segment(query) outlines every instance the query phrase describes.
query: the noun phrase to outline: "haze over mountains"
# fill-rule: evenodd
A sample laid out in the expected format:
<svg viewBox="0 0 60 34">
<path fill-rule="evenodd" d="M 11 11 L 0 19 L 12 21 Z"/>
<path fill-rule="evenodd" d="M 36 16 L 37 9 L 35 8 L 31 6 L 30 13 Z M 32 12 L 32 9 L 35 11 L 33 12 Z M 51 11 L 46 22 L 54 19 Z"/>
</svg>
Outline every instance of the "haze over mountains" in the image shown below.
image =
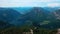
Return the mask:
<svg viewBox="0 0 60 34">
<path fill-rule="evenodd" d="M 17 7 L 17 8 L 12 8 L 20 12 L 20 13 L 23 13 L 23 14 L 30 11 L 29 10 L 33 9 L 33 7 L 20 7 L 19 8 Z M 59 9 L 60 7 L 39 7 L 39 8 L 42 8 L 49 11 L 53 11 Z M 38 8 L 38 7 L 37 8 Z"/>
<path fill-rule="evenodd" d="M 32 7 L 34 8 L 31 8 L 27 9 L 29 8 L 25 9 L 27 8 L 22 8 L 22 10 L 20 10 L 21 8 L 16 9 L 12 8 L 0 8 L 0 20 L 4 21 L 8 21 L 8 23 L 15 25 L 21 26 L 26 24 L 30 26 L 32 26 L 32 25 L 36 27 L 48 28 L 59 28 L 60 27 L 59 23 L 60 25 L 60 11 L 59 7 L 57 8 L 58 7 L 52 8 L 46 7 L 42 8 L 44 7 Z M 23 11 L 23 12 L 22 13 L 22 11 Z M 59 27 L 57 27 L 57 26 L 58 26 Z"/>
</svg>

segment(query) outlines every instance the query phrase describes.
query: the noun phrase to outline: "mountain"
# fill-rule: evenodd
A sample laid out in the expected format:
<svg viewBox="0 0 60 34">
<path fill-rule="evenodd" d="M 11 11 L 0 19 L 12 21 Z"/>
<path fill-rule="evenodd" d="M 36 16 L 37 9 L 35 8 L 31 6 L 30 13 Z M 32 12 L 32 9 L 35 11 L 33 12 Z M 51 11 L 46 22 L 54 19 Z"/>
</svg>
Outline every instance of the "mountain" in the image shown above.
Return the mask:
<svg viewBox="0 0 60 34">
<path fill-rule="evenodd" d="M 60 19 L 60 9 L 56 9 L 58 10 L 55 10 L 55 12 L 53 12 L 57 19 Z"/>
<path fill-rule="evenodd" d="M 56 19 L 56 15 L 53 13 L 56 12 L 56 10 L 58 10 L 58 8 L 48 8 L 46 7 L 46 8 L 42 8 L 42 7 L 33 7 L 32 9 L 29 10 L 31 12 L 28 12 L 29 13 L 23 14 L 18 20 L 19 23 L 18 24 L 23 24 L 24 25 L 28 23 L 29 24 L 31 22 L 32 22 L 33 26 L 40 27 L 41 25 L 47 25 L 48 24 L 48 26 L 51 26 L 51 23 L 53 26 L 56 26 L 52 24 L 59 24 L 56 22 L 56 23 L 53 22 L 58 20 Z M 31 21 L 29 23 L 27 21 Z M 50 25 L 49 24 L 50 24 Z M 49 28 L 49 27 L 48 28 Z"/>
<path fill-rule="evenodd" d="M 22 14 L 25 14 L 31 11 L 28 10 L 31 10 L 32 7 L 18 7 L 14 8 L 11 9 L 14 9 Z"/>
<path fill-rule="evenodd" d="M 60 9 L 58 9 L 53 12 L 51 13 L 54 14 L 54 18 L 55 16 L 54 20 L 52 19 L 54 21 L 50 21 L 52 22 L 41 26 L 42 28 L 51 29 L 56 29 L 60 28 Z"/>
<path fill-rule="evenodd" d="M 11 8 L 0 8 L 0 20 L 3 21 L 7 21 L 11 24 L 17 25 L 15 24 L 19 23 L 15 21 L 19 20 L 17 19 L 23 14 L 21 14 L 17 11 Z"/>
<path fill-rule="evenodd" d="M 22 22 L 25 22 L 29 20 L 30 21 L 32 21 L 34 26 L 40 26 L 40 23 L 44 21 L 44 20 L 49 21 L 47 20 L 52 20 L 52 17 L 54 20 L 54 17 L 50 11 L 44 9 L 44 8 L 39 7 L 35 7 L 31 9 L 29 13 L 27 13 L 24 15 L 23 15 L 21 19 L 24 21 Z"/>
<path fill-rule="evenodd" d="M 55 14 L 53 13 L 57 10 L 54 10 L 54 12 L 52 11 L 50 11 L 40 7 L 35 7 L 31 9 L 29 13 L 24 14 L 21 19 L 25 25 L 26 23 L 27 25 L 30 24 L 32 21 L 31 27 L 32 25 L 36 27 L 37 27 L 41 28 L 39 27 L 48 29 L 53 28 L 51 29 L 55 28 L 58 28 L 60 25 L 59 24 L 59 20 L 55 18 L 57 18 Z M 31 21 L 29 23 L 25 21 Z M 58 11 L 58 13 L 59 13 L 59 12 Z M 28 23 L 28 24 L 27 24 L 27 23 Z"/>
<path fill-rule="evenodd" d="M 8 23 L 10 22 L 5 22 L 0 20 L 0 31 L 1 31 L 7 28 L 14 27 L 16 25 L 12 24 Z"/>
<path fill-rule="evenodd" d="M 43 7 L 44 9 L 49 11 L 54 12 L 54 11 L 59 9 L 60 7 Z"/>
<path fill-rule="evenodd" d="M 59 21 L 60 17 L 60 9 L 55 8 L 57 9 L 56 10 L 52 8 L 53 9 L 49 8 L 50 9 L 46 8 L 38 7 L 35 7 L 31 8 L 31 9 L 27 11 L 27 13 L 22 14 L 18 11 L 14 10 L 16 9 L 8 8 L 0 8 L 0 17 L 1 15 L 0 20 L 4 21 L 8 21 L 11 25 L 12 24 L 16 25 L 20 27 L 21 25 L 21 27 L 26 25 L 26 27 L 31 27 L 32 26 L 40 28 L 40 27 L 43 28 L 47 28 L 45 29 L 49 28 L 47 29 L 52 28 L 58 28 L 60 25 L 59 26 L 60 19 Z M 53 11 L 52 12 L 52 10 L 53 10 Z M 58 18 L 59 18 L 59 19 L 58 20 Z"/>
</svg>

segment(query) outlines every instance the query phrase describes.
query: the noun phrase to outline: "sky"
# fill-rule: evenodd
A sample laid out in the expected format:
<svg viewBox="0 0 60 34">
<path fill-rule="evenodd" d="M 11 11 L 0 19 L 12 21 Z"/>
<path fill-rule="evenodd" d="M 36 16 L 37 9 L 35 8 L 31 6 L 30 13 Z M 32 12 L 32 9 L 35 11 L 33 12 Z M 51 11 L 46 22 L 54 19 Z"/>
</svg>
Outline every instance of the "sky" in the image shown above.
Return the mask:
<svg viewBox="0 0 60 34">
<path fill-rule="evenodd" d="M 60 0 L 0 0 L 0 7 L 60 7 Z"/>
</svg>

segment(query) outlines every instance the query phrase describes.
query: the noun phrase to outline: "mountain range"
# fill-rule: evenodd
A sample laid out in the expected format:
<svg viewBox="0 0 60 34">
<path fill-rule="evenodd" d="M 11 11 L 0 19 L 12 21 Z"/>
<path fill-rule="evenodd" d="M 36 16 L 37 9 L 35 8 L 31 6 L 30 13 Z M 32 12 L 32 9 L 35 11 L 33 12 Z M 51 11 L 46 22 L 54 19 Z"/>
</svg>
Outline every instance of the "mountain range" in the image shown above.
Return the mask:
<svg viewBox="0 0 60 34">
<path fill-rule="evenodd" d="M 52 8 L 44 7 L 45 8 L 39 7 L 34 7 L 28 10 L 29 11 L 26 10 L 25 9 L 23 13 L 25 14 L 20 13 L 23 11 L 21 9 L 21 12 L 19 8 L 19 11 L 18 11 L 13 8 L 0 8 L 0 20 L 5 21 L 7 21 L 11 24 L 21 26 L 27 25 L 36 27 L 49 28 L 59 28 L 60 27 L 59 23 L 60 25 L 60 9 L 55 7 L 56 8 Z M 26 12 L 25 13 L 25 11 L 26 11 Z"/>
<path fill-rule="evenodd" d="M 30 9 L 30 12 L 23 15 L 21 19 L 23 19 L 25 24 L 26 24 L 26 21 L 31 21 L 33 26 L 37 27 L 48 28 L 48 29 L 55 28 L 59 28 L 60 27 L 59 23 L 60 25 L 59 21 L 60 22 L 59 18 L 60 20 L 60 10 L 59 12 L 60 9 L 57 9 L 53 11 L 49 11 L 47 8 L 47 10 L 44 8 L 38 7 L 34 7 L 34 9 L 33 7 L 31 11 Z M 53 10 L 53 9 L 52 8 L 52 10 Z M 56 14 L 55 15 L 55 13 L 56 13 Z M 59 16 L 56 16 L 57 15 Z"/>
</svg>

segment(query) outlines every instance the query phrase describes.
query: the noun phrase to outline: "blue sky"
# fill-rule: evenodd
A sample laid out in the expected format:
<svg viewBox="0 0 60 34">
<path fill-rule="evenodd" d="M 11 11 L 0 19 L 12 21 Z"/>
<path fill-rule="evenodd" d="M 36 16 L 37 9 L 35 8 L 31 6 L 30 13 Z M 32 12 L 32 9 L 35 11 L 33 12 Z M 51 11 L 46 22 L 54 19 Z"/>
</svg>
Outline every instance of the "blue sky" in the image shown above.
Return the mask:
<svg viewBox="0 0 60 34">
<path fill-rule="evenodd" d="M 0 0 L 0 7 L 59 7 L 60 5 L 60 0 Z"/>
</svg>

